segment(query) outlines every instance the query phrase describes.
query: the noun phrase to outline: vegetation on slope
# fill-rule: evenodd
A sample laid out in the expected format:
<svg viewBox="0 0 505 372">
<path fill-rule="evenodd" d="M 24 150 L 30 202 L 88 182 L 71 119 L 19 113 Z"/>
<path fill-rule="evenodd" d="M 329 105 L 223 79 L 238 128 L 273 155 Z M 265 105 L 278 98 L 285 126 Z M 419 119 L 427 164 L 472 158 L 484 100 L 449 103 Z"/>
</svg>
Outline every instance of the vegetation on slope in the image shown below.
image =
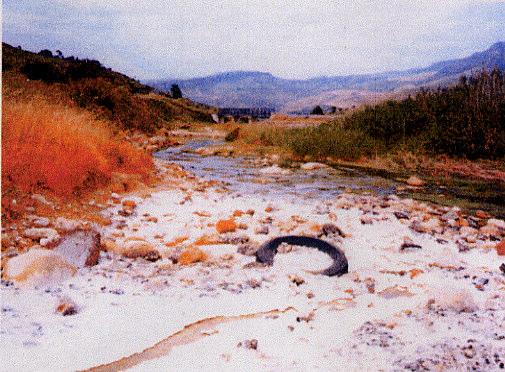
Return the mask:
<svg viewBox="0 0 505 372">
<path fill-rule="evenodd" d="M 126 76 L 103 67 L 97 60 L 79 60 L 73 57 L 53 56 L 49 50 L 36 54 L 3 44 L 2 127 L 2 199 L 3 213 L 11 194 L 47 191 L 58 196 L 79 195 L 105 185 L 112 179 L 114 174 L 129 174 L 146 180 L 154 169 L 151 157 L 125 140 L 125 132 L 155 133 L 158 129 L 170 127 L 178 120 L 191 121 L 209 120 L 212 109 L 184 99 L 174 99 L 168 95 L 156 94 L 153 89 Z"/>
<path fill-rule="evenodd" d="M 348 115 L 317 127 L 286 129 L 264 128 L 256 133 L 256 138 L 251 140 L 266 145 L 275 145 L 290 149 L 295 155 L 322 158 L 329 156 L 349 160 L 401 151 L 420 152 L 433 155 L 440 154 L 469 159 L 496 159 L 505 157 L 505 78 L 502 71 L 496 69 L 490 72 L 482 71 L 469 78 L 461 78 L 458 84 L 450 88 L 431 90 L 423 90 L 414 96 L 401 101 L 389 101 L 373 106 L 367 106 Z"/>
<path fill-rule="evenodd" d="M 203 105 L 197 105 L 186 99 L 173 99 L 167 94 L 155 94 L 152 88 L 126 76 L 102 66 L 99 61 L 86 59 L 80 60 L 73 57 L 55 57 L 48 51 L 37 54 L 22 50 L 3 43 L 2 48 L 3 53 L 2 57 L 4 86 L 4 95 L 28 96 L 30 92 L 57 95 L 70 99 L 64 104 L 74 104 L 96 114 L 98 118 L 111 121 L 117 129 L 136 130 L 151 133 L 159 128 L 169 126 L 172 122 L 180 120 L 203 120 L 210 121 L 213 109 Z"/>
<path fill-rule="evenodd" d="M 48 190 L 60 195 L 68 195 L 84 189 L 92 189 L 109 181 L 113 172 L 134 173 L 147 177 L 152 169 L 152 161 L 147 154 L 135 148 L 130 144 L 113 136 L 107 123 L 98 121 L 90 113 L 74 108 L 49 103 L 43 99 L 31 100 L 33 101 L 8 102 L 4 105 L 3 116 L 2 151 L 2 181 L 4 189 L 13 186 L 23 191 Z"/>
</svg>

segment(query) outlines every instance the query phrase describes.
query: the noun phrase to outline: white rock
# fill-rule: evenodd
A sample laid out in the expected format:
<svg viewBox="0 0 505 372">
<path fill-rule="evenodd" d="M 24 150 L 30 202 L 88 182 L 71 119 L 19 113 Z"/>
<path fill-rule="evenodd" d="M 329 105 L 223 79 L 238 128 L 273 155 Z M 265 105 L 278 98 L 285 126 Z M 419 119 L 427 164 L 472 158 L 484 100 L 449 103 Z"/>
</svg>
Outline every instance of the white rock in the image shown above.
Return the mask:
<svg viewBox="0 0 505 372">
<path fill-rule="evenodd" d="M 419 187 L 424 185 L 424 181 L 419 178 L 420 177 L 414 176 L 412 176 L 408 178 L 406 182 L 408 185 L 416 187 Z"/>
<path fill-rule="evenodd" d="M 276 165 L 272 165 L 274 166 L 267 167 L 260 169 L 259 173 L 263 174 L 282 175 L 290 174 L 291 173 L 288 169 L 284 169 Z"/>
<path fill-rule="evenodd" d="M 329 167 L 325 164 L 316 162 L 307 162 L 309 163 L 305 163 L 300 166 L 300 169 L 305 170 L 316 170 L 325 168 Z"/>
<path fill-rule="evenodd" d="M 44 217 L 34 216 L 30 216 L 29 219 L 31 224 L 36 227 L 48 227 L 50 222 L 48 218 Z"/>
<path fill-rule="evenodd" d="M 66 232 L 74 231 L 80 228 L 81 226 L 81 222 L 79 221 L 63 218 L 65 217 L 59 217 L 55 220 L 54 224 L 55 228 L 61 231 Z"/>
<path fill-rule="evenodd" d="M 56 243 L 60 238 L 60 236 L 56 230 L 51 228 L 30 228 L 25 230 L 23 235 L 28 238 L 36 240 L 39 240 L 39 244 L 42 246 L 47 246 L 51 244 Z"/>
<path fill-rule="evenodd" d="M 474 312 L 478 310 L 478 306 L 474 300 L 473 296 L 468 290 L 456 288 L 444 288 L 446 289 L 441 289 L 435 294 L 434 299 L 430 301 L 428 306 L 433 306 L 430 303 L 444 310 L 448 310 L 456 312 Z"/>
<path fill-rule="evenodd" d="M 47 205 L 52 205 L 52 203 L 48 201 L 47 200 L 43 195 L 39 194 L 33 194 L 31 197 L 32 199 L 37 201 L 42 204 Z"/>
<path fill-rule="evenodd" d="M 505 230 L 505 221 L 497 219 L 489 219 L 487 223 L 487 225 L 498 229 L 501 230 Z"/>
<path fill-rule="evenodd" d="M 28 252 L 14 257 L 7 261 L 4 274 L 6 279 L 12 280 L 21 285 L 34 286 L 49 285 L 56 284 L 70 277 L 75 274 L 77 270 L 75 266 L 69 263 L 56 253 L 50 250 L 44 249 L 30 249 Z"/>
<path fill-rule="evenodd" d="M 96 264 L 98 260 L 100 248 L 100 235 L 94 231 L 78 231 L 68 235 L 64 236 L 59 244 L 53 250 L 53 252 L 59 255 L 66 260 L 66 261 L 79 268 L 86 266 L 92 266 Z"/>
</svg>

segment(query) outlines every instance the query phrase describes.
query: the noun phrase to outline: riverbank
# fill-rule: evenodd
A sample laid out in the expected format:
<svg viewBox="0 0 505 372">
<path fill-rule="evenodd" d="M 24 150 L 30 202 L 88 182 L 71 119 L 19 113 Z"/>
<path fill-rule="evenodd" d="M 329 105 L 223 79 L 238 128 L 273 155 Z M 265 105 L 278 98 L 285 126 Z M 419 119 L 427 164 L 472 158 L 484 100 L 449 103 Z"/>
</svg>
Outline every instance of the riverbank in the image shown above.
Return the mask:
<svg viewBox="0 0 505 372">
<path fill-rule="evenodd" d="M 105 194 L 103 218 L 111 222 L 104 226 L 94 226 L 101 235 L 102 248 L 95 266 L 84 266 L 65 278 L 28 275 L 29 281 L 2 280 L 2 369 L 81 370 L 96 367 L 100 370 L 116 370 L 120 367 L 155 370 L 178 368 L 193 370 L 213 368 L 263 370 L 352 369 L 498 369 L 504 361 L 505 280 L 501 242 L 505 236 L 505 222 L 481 213 L 470 215 L 457 208 L 428 204 L 386 193 L 373 196 L 346 193 L 345 188 L 326 190 L 320 182 L 334 183 L 331 167 L 295 171 L 276 168 L 271 164 L 235 163 L 228 170 L 222 166 L 236 159 L 200 155 L 175 149 L 156 154 L 178 164 L 155 160 L 163 181 L 145 194 Z M 341 277 L 326 277 L 313 272 L 328 266 L 330 258 L 312 249 L 293 246 L 283 246 L 271 267 L 256 265 L 253 253 L 262 242 L 284 234 L 316 235 L 342 248 L 349 260 L 349 273 Z M 74 311 L 59 312 L 62 303 Z M 29 260 L 16 264 L 18 271 Z M 205 179 L 197 175 L 205 169 Z M 65 260 L 64 253 L 56 253 Z"/>
</svg>

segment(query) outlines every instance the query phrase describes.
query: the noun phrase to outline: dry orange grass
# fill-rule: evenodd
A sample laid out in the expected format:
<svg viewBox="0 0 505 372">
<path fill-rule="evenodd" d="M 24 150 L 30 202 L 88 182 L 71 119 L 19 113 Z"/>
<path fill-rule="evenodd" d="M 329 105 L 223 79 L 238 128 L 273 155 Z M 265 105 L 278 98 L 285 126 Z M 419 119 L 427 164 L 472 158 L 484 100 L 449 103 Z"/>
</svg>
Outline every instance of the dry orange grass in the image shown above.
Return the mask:
<svg viewBox="0 0 505 372">
<path fill-rule="evenodd" d="M 33 191 L 39 189 L 47 189 L 58 195 L 64 195 L 87 190 L 108 182 L 112 172 L 136 173 L 146 177 L 152 169 L 152 161 L 148 155 L 141 152 L 128 143 L 114 137 L 111 131 L 104 122 L 99 121 L 91 114 L 81 109 L 50 103 L 38 97 L 28 101 L 5 100 L 3 106 L 2 141 L 2 183 L 4 188 L 13 186 L 23 191 Z"/>
</svg>

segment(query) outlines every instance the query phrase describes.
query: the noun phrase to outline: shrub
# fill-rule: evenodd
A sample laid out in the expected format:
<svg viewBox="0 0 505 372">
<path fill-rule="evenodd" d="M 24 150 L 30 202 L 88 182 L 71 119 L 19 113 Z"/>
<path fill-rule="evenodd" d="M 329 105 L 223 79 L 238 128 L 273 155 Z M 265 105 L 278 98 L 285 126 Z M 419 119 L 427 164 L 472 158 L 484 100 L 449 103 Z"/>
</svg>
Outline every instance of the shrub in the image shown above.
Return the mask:
<svg viewBox="0 0 505 372">
<path fill-rule="evenodd" d="M 3 109 L 2 142 L 2 185 L 4 189 L 14 187 L 26 192 L 41 189 L 47 189 L 59 195 L 65 195 L 86 190 L 108 182 L 113 172 L 136 173 L 146 177 L 152 169 L 152 161 L 149 156 L 135 149 L 126 142 L 114 138 L 105 123 L 98 121 L 90 114 L 77 109 L 48 103 L 39 97 L 29 102 L 4 102 Z"/>
<path fill-rule="evenodd" d="M 324 113 L 322 109 L 319 105 L 318 105 L 314 107 L 310 114 L 313 115 L 324 115 Z"/>
<path fill-rule="evenodd" d="M 43 62 L 29 62 L 24 65 L 20 69 L 22 73 L 26 75 L 30 80 L 41 80 L 48 83 L 61 82 L 65 81 L 65 76 L 54 64 Z"/>
<path fill-rule="evenodd" d="M 171 89 L 171 94 L 172 98 L 177 99 L 182 98 L 182 92 L 178 85 L 176 84 L 172 84 Z"/>
</svg>

